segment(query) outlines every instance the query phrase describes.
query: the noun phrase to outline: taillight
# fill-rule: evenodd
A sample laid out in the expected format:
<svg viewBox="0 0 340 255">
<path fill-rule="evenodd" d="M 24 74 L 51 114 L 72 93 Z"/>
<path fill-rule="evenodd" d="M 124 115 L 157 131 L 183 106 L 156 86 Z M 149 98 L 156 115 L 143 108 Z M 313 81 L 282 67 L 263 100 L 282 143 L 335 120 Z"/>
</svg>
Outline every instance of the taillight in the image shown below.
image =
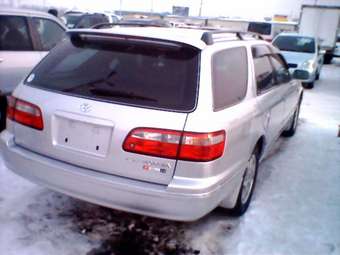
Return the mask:
<svg viewBox="0 0 340 255">
<path fill-rule="evenodd" d="M 179 155 L 179 159 L 185 160 L 196 161 L 210 161 L 221 157 L 224 151 L 225 141 L 225 131 L 216 131 L 218 132 L 204 133 L 183 132 L 183 137 L 181 143 Z"/>
<path fill-rule="evenodd" d="M 124 141 L 123 148 L 124 150 L 129 152 L 174 159 L 193 161 L 210 161 L 221 157 L 224 151 L 226 137 L 225 136 L 225 131 L 221 131 L 206 133 L 184 132 L 171 130 L 147 128 L 138 128 L 131 131 Z"/>
<path fill-rule="evenodd" d="M 43 120 L 41 111 L 39 107 L 31 103 L 16 98 L 12 96 L 7 97 L 7 99 L 8 104 L 7 111 L 7 118 L 8 118 L 23 125 L 28 126 L 35 129 L 42 130 L 43 130 Z"/>
</svg>

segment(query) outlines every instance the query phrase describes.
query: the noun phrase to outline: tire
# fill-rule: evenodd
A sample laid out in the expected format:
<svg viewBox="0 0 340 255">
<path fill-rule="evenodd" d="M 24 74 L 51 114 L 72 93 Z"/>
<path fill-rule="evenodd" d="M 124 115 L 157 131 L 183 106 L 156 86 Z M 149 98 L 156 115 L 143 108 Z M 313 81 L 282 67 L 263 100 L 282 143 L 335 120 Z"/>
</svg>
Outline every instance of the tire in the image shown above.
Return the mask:
<svg viewBox="0 0 340 255">
<path fill-rule="evenodd" d="M 302 83 L 303 87 L 307 89 L 310 89 L 314 88 L 314 82 L 309 82 L 307 83 Z"/>
<path fill-rule="evenodd" d="M 331 54 L 325 54 L 324 57 L 324 64 L 331 64 L 333 57 L 333 55 Z"/>
<path fill-rule="evenodd" d="M 300 110 L 300 101 L 293 115 L 288 129 L 283 131 L 282 134 L 283 137 L 290 137 L 294 135 L 296 131 L 298 123 L 299 116 Z"/>
<path fill-rule="evenodd" d="M 319 80 L 320 78 L 320 73 L 317 73 L 316 76 L 315 80 Z"/>
<path fill-rule="evenodd" d="M 247 210 L 251 201 L 251 200 L 254 190 L 256 182 L 258 166 L 259 162 L 259 156 L 260 154 L 258 149 L 256 148 L 253 152 L 248 162 L 248 166 L 245 171 L 243 176 L 240 190 L 238 196 L 237 201 L 234 207 L 234 208 L 228 210 L 228 211 L 230 215 L 238 217 L 243 215 Z"/>
</svg>

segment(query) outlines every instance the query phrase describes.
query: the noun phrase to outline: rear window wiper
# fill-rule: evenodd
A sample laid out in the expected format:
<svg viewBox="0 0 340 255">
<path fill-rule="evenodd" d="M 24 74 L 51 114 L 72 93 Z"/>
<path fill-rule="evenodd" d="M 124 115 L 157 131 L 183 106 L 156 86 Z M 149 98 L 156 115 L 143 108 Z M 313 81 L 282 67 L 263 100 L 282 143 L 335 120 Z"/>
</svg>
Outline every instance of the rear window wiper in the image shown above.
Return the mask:
<svg viewBox="0 0 340 255">
<path fill-rule="evenodd" d="M 153 98 L 147 97 L 140 95 L 135 94 L 131 92 L 117 91 L 106 89 L 96 88 L 92 88 L 94 89 L 90 89 L 90 92 L 95 95 L 97 96 L 104 97 L 112 97 L 125 98 L 141 100 L 148 101 L 152 101 L 157 102 L 158 100 Z"/>
</svg>

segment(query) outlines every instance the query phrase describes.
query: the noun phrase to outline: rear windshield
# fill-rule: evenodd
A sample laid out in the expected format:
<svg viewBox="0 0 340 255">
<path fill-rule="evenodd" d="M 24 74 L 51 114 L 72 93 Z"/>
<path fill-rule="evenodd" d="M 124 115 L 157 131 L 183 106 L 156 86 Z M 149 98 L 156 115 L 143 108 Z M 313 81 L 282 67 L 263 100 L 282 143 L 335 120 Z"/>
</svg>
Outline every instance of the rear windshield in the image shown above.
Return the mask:
<svg viewBox="0 0 340 255">
<path fill-rule="evenodd" d="M 273 45 L 279 48 L 280 50 L 285 51 L 303 52 L 308 53 L 314 53 L 315 51 L 315 41 L 314 39 L 309 37 L 289 36 L 278 36 L 273 43 Z"/>
<path fill-rule="evenodd" d="M 58 92 L 92 99 L 151 108 L 163 109 L 177 111 L 190 111 L 195 109 L 198 75 L 199 50 L 190 46 L 175 43 L 149 42 L 143 43 L 124 40 L 116 40 L 106 37 L 102 40 L 88 42 L 66 39 L 54 49 L 50 53 L 32 72 L 26 80 L 26 84 L 37 87 Z"/>
<path fill-rule="evenodd" d="M 264 23 L 254 22 L 250 22 L 248 27 L 248 31 L 258 33 L 264 35 L 271 35 L 271 31 L 272 27 L 270 23 Z"/>
</svg>

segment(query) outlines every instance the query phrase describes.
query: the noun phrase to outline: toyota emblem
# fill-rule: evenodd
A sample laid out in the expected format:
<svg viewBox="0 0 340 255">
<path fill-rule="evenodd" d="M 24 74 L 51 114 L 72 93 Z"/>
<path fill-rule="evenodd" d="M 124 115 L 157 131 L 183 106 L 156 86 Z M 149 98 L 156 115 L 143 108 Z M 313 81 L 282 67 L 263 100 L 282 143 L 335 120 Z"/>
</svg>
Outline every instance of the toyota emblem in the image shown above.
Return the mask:
<svg viewBox="0 0 340 255">
<path fill-rule="evenodd" d="M 80 111 L 86 113 L 90 112 L 91 110 L 91 105 L 87 104 L 88 103 L 84 103 L 80 105 Z"/>
</svg>

